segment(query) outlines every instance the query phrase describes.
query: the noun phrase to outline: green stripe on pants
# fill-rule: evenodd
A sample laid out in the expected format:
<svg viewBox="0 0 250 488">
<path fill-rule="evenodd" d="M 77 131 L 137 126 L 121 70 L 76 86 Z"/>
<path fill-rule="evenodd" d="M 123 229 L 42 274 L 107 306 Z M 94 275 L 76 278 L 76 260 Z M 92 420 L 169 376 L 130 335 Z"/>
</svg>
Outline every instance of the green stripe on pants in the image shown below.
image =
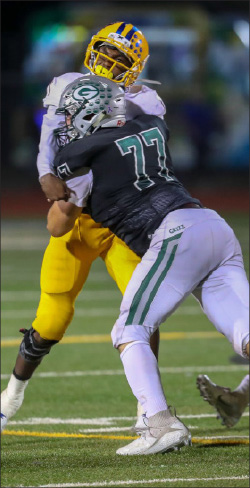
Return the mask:
<svg viewBox="0 0 250 488">
<path fill-rule="evenodd" d="M 166 252 L 169 242 L 181 238 L 182 232 L 172 237 L 164 240 L 156 260 L 152 267 L 147 274 L 143 280 L 133 299 L 128 315 L 125 325 L 129 325 L 133 324 L 133 320 L 135 316 L 137 311 L 143 295 L 151 283 L 152 279 L 156 273 L 166 254 Z M 158 278 L 156 283 L 151 292 L 148 300 L 141 315 L 140 319 L 137 323 L 137 325 L 141 325 L 155 296 L 162 281 L 165 277 L 173 262 L 176 250 L 179 245 L 175 245 L 173 249 L 167 262 L 166 266 Z"/>
</svg>

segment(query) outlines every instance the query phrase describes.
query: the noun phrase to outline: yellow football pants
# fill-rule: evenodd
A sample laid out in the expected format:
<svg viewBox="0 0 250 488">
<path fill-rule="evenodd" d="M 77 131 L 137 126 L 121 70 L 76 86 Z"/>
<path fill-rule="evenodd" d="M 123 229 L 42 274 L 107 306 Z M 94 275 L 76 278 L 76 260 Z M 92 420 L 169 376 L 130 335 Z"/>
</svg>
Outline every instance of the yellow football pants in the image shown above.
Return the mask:
<svg viewBox="0 0 250 488">
<path fill-rule="evenodd" d="M 105 262 L 109 274 L 116 282 L 118 287 L 123 294 L 136 266 L 140 262 L 140 258 L 127 247 L 125 243 L 118 238 L 108 229 L 103 228 L 91 219 L 90 215 L 82 214 L 76 221 L 74 229 L 61 238 L 51 238 L 44 255 L 41 271 L 41 295 L 36 317 L 32 325 L 34 329 L 38 331 L 41 337 L 45 339 L 59 341 L 63 336 L 74 315 L 74 306 L 76 297 L 80 292 L 88 276 L 93 261 L 100 256 Z"/>
</svg>

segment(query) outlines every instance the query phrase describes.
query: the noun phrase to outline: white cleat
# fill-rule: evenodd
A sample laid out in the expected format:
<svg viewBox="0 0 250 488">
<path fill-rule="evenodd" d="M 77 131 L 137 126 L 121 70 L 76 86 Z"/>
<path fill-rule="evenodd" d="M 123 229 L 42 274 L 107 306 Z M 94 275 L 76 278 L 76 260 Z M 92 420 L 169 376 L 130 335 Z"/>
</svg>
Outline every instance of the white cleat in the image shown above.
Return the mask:
<svg viewBox="0 0 250 488">
<path fill-rule="evenodd" d="M 159 453 L 163 453 L 168 451 L 177 450 L 181 447 L 191 445 L 191 434 L 185 425 L 174 415 L 169 410 L 162 411 L 147 419 L 148 423 L 148 427 L 141 432 L 141 436 L 126 446 L 120 448 L 115 452 L 119 455 L 146 455 Z M 145 417 L 144 419 L 144 425 L 145 423 Z"/>
<path fill-rule="evenodd" d="M 4 430 L 7 423 L 7 417 L 3 414 L 1 412 L 1 432 Z"/>
<path fill-rule="evenodd" d="M 197 387 L 200 391 L 201 396 L 203 396 L 204 400 L 214 407 L 217 412 L 217 419 L 220 419 L 222 424 L 230 428 L 234 426 L 240 419 L 248 403 L 248 402 L 242 400 L 240 395 L 236 392 L 231 392 L 231 389 L 229 388 L 219 386 L 212 382 L 208 376 L 200 374 L 197 378 Z"/>
</svg>

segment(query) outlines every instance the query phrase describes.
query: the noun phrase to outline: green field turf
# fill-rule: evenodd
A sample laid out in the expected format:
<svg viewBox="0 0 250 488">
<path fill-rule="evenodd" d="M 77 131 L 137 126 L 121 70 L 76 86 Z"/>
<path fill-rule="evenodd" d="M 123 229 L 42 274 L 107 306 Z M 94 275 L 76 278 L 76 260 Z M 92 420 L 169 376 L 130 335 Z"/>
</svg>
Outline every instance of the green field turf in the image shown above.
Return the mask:
<svg viewBox="0 0 250 488">
<path fill-rule="evenodd" d="M 159 363 L 162 374 L 162 380 L 168 403 L 176 408 L 177 414 L 191 430 L 193 446 L 163 455 L 125 457 L 115 455 L 116 449 L 128 443 L 134 435 L 130 429 L 136 417 L 136 401 L 129 389 L 117 352 L 113 349 L 110 339 L 110 332 L 118 313 L 121 296 L 115 285 L 107 273 L 101 259 L 94 263 L 84 290 L 78 297 L 75 316 L 65 336 L 65 341 L 54 347 L 38 369 L 26 390 L 24 403 L 16 415 L 9 423 L 1 438 L 2 456 L 1 487 L 56 486 L 124 486 L 211 487 L 249 487 L 248 410 L 234 429 L 228 429 L 220 424 L 212 407 L 201 398 L 196 387 L 196 378 L 199 373 L 206 373 L 218 384 L 235 388 L 247 372 L 247 364 L 235 362 L 235 354 L 227 340 L 217 333 L 191 296 L 168 321 L 162 325 Z M 1 359 L 2 389 L 6 387 L 8 379 L 13 367 L 21 337 L 18 331 L 21 327 L 29 328 L 34 318 L 39 298 L 39 275 L 43 253 L 48 237 L 44 220 L 2 220 L 2 350 Z M 231 214 L 225 216 L 234 229 L 241 243 L 247 271 L 249 262 L 248 243 L 248 215 Z"/>
</svg>

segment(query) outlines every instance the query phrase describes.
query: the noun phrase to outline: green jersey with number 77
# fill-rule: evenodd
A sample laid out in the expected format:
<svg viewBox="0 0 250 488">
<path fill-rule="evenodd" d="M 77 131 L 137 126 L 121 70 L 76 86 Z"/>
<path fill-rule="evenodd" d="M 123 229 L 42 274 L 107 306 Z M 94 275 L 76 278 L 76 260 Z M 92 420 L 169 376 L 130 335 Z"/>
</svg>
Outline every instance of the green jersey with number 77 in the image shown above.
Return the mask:
<svg viewBox="0 0 250 488">
<path fill-rule="evenodd" d="M 158 117 L 144 114 L 137 117 L 123 126 L 115 128 L 103 128 L 88 136 L 66 145 L 59 153 L 54 162 L 55 168 L 59 177 L 67 179 L 78 175 L 87 168 L 91 169 L 93 174 L 93 184 L 91 194 L 88 200 L 88 208 L 93 219 L 97 222 L 101 222 L 119 237 L 135 252 L 141 257 L 149 247 L 151 236 L 168 213 L 186 204 L 192 203 L 202 206 L 198 200 L 193 198 L 175 176 L 167 143 L 169 136 L 169 132 L 165 122 Z"/>
</svg>

